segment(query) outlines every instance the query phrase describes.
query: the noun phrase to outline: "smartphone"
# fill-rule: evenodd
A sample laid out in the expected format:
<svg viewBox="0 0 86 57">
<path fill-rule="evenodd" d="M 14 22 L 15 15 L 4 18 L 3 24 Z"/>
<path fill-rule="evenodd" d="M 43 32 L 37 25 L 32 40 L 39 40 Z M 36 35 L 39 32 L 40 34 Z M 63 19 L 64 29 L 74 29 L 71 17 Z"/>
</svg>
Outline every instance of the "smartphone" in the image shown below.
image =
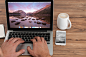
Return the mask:
<svg viewBox="0 0 86 57">
<path fill-rule="evenodd" d="M 56 32 L 56 36 L 55 43 L 57 45 L 66 45 L 66 31 L 61 31 L 57 30 Z"/>
</svg>

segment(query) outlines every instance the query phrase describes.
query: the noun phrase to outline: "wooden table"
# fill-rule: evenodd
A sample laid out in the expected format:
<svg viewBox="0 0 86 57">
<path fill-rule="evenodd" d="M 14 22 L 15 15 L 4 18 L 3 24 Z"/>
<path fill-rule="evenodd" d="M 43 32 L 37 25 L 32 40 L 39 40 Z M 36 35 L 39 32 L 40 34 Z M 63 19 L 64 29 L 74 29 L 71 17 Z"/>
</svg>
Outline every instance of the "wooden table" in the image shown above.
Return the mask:
<svg viewBox="0 0 86 57">
<path fill-rule="evenodd" d="M 85 46 L 86 42 L 86 0 L 54 0 L 54 11 L 53 26 L 53 56 L 51 57 L 86 57 L 86 44 Z M 67 43 L 66 41 L 66 46 L 59 46 L 55 45 L 55 34 L 56 30 L 60 30 L 57 28 L 57 17 L 59 13 L 68 13 L 70 15 L 70 19 L 72 23 L 72 28 L 68 30 L 66 30 L 67 34 L 66 32 L 67 36 L 66 39 Z M 0 24 L 4 24 L 5 26 L 5 31 L 7 31 L 7 26 L 6 13 L 5 4 L 5 0 L 0 0 Z M 2 44 L 4 39 L 0 39 L 0 47 L 1 45 Z M 21 57 L 30 57 L 28 56 L 18 56 Z"/>
</svg>

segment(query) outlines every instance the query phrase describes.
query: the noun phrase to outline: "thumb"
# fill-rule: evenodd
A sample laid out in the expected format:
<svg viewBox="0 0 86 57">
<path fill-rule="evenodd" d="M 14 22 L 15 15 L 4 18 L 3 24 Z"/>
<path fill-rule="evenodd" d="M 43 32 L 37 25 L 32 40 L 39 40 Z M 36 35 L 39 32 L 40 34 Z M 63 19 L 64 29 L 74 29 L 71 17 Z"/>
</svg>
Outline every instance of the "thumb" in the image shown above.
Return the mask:
<svg viewBox="0 0 86 57">
<path fill-rule="evenodd" d="M 31 56 L 32 54 L 33 56 L 33 51 L 30 47 L 29 45 L 27 48 L 27 49 Z"/>
<path fill-rule="evenodd" d="M 25 52 L 25 49 L 21 49 L 21 50 L 17 52 L 17 54 L 18 56 Z"/>
</svg>

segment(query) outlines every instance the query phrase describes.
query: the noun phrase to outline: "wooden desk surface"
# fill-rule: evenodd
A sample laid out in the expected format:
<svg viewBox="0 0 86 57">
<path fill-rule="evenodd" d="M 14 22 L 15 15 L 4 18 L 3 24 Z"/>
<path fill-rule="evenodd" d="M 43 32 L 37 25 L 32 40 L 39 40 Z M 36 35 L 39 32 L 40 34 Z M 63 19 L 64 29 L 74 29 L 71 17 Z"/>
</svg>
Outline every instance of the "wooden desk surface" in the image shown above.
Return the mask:
<svg viewBox="0 0 86 57">
<path fill-rule="evenodd" d="M 85 46 L 86 42 L 86 0 L 54 0 L 54 11 L 53 26 L 53 56 L 51 57 L 86 57 L 86 44 Z M 59 13 L 68 13 L 70 15 L 70 19 L 72 23 L 72 28 L 68 30 L 66 30 L 67 34 L 66 40 L 67 42 L 66 41 L 66 46 L 56 46 L 55 43 L 55 31 L 59 29 L 57 28 L 57 24 L 56 20 L 57 22 L 57 17 Z M 0 24 L 4 24 L 5 26 L 5 31 L 7 31 L 7 27 L 6 16 L 5 1 L 6 0 L 0 0 Z M 2 44 L 4 39 L 0 39 L 0 47 L 1 45 Z M 29 56 L 18 56 L 21 57 L 31 57 Z"/>
</svg>

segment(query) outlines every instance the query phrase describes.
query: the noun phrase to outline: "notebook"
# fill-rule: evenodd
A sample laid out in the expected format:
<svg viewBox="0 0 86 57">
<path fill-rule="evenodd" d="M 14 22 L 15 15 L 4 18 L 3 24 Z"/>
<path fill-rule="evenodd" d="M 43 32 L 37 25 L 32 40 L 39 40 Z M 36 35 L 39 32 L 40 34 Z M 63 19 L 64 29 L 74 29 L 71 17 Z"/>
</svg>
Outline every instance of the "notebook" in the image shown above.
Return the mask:
<svg viewBox="0 0 86 57">
<path fill-rule="evenodd" d="M 4 25 L 2 24 L 0 24 L 0 38 L 4 38 L 5 36 Z"/>
</svg>

